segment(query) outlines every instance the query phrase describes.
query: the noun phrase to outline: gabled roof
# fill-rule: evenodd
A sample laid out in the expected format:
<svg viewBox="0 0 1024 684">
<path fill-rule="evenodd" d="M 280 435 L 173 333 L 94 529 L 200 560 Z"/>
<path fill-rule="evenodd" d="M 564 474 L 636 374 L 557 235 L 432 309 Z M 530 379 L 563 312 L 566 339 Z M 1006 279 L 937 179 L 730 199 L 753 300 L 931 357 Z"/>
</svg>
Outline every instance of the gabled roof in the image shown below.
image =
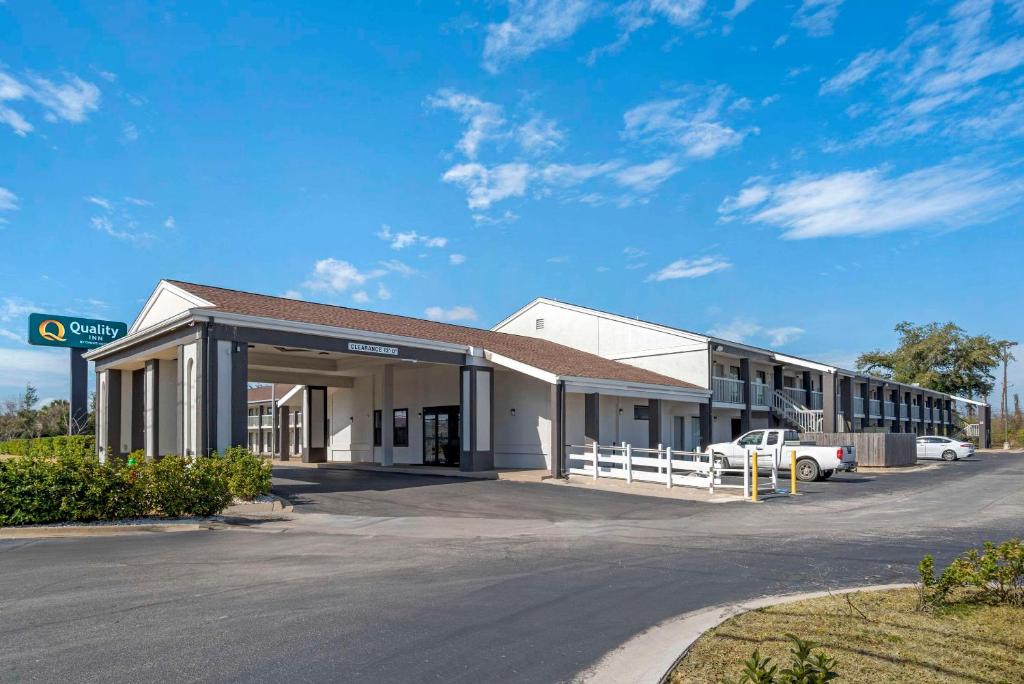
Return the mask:
<svg viewBox="0 0 1024 684">
<path fill-rule="evenodd" d="M 169 284 L 211 304 L 202 311 L 219 312 L 380 333 L 480 348 L 561 377 L 577 377 L 708 391 L 697 385 L 608 359 L 546 340 L 396 315 L 246 292 L 180 281 L 170 280 Z"/>
<path fill-rule="evenodd" d="M 279 399 L 292 390 L 295 385 L 277 383 L 272 385 L 263 385 L 256 387 L 250 387 L 247 391 L 247 401 L 251 403 L 256 402 L 269 402 L 274 399 Z"/>
</svg>

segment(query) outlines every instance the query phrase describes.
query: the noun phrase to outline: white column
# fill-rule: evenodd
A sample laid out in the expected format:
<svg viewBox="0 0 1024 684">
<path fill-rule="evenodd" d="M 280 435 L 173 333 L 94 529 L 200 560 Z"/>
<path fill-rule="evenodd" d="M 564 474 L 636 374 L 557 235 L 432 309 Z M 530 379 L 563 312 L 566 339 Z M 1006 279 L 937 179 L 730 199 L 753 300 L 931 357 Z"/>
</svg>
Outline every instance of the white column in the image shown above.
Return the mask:
<svg viewBox="0 0 1024 684">
<path fill-rule="evenodd" d="M 387 364 L 383 369 L 383 376 L 381 400 L 382 423 L 381 448 L 381 463 L 388 466 L 393 465 L 394 457 L 393 437 L 394 431 L 394 383 L 393 366 Z"/>
</svg>

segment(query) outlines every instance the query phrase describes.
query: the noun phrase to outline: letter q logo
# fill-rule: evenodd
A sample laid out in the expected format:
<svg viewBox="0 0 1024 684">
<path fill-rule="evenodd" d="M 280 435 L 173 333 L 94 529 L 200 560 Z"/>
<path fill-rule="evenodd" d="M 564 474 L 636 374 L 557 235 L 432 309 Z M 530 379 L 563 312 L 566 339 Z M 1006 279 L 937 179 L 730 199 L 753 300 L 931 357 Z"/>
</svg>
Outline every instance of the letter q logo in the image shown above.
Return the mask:
<svg viewBox="0 0 1024 684">
<path fill-rule="evenodd" d="M 38 328 L 38 332 L 43 339 L 51 341 L 60 342 L 66 341 L 65 336 L 65 329 L 62 323 L 53 319 L 48 319 L 41 322 Z"/>
</svg>

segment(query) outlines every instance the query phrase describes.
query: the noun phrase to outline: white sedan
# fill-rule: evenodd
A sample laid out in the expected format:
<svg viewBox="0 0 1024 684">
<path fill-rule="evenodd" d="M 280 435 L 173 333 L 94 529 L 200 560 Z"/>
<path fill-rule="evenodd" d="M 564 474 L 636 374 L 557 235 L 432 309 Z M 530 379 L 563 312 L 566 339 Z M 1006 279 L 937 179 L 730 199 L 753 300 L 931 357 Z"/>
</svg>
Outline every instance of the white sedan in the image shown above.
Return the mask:
<svg viewBox="0 0 1024 684">
<path fill-rule="evenodd" d="M 973 456 L 975 449 L 972 443 L 940 436 L 922 436 L 917 439 L 917 459 L 939 459 L 947 461 L 952 461 Z"/>
</svg>

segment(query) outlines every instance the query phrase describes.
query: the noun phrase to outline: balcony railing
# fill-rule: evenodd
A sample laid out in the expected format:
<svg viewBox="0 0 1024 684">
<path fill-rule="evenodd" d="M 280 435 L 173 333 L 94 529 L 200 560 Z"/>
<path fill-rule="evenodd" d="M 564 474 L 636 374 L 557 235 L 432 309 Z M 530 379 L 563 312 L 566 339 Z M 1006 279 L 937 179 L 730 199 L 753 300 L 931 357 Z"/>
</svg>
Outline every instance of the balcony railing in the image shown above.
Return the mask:
<svg viewBox="0 0 1024 684">
<path fill-rule="evenodd" d="M 853 396 L 853 411 L 854 417 L 864 417 L 864 401 L 863 397 Z"/>
<path fill-rule="evenodd" d="M 869 413 L 870 417 L 881 417 L 881 404 L 880 400 L 874 399 L 869 399 Z"/>
<path fill-rule="evenodd" d="M 717 402 L 739 404 L 743 403 L 743 380 L 729 378 L 713 377 L 712 381 L 713 387 L 713 400 Z"/>
<path fill-rule="evenodd" d="M 248 416 L 248 428 L 255 428 L 259 427 L 259 423 L 260 417 L 257 415 Z"/>
<path fill-rule="evenodd" d="M 758 382 L 753 382 L 751 386 L 752 395 L 751 400 L 752 405 L 767 407 L 771 405 L 772 386 L 767 384 Z"/>
<path fill-rule="evenodd" d="M 808 407 L 813 410 L 823 410 L 823 393 L 821 392 L 811 390 L 810 395 L 810 403 Z"/>
<path fill-rule="evenodd" d="M 884 401 L 884 418 L 889 419 L 895 418 L 895 406 L 894 402 L 890 401 Z"/>
<path fill-rule="evenodd" d="M 788 387 L 783 387 L 782 391 L 790 400 L 799 405 L 803 406 L 807 406 L 806 391 L 800 388 Z"/>
<path fill-rule="evenodd" d="M 262 417 L 262 427 L 273 427 L 273 418 L 274 418 L 272 414 L 264 414 Z"/>
<path fill-rule="evenodd" d="M 910 416 L 912 421 L 920 421 L 921 417 L 920 407 L 916 404 L 912 404 L 908 406 Z"/>
</svg>

